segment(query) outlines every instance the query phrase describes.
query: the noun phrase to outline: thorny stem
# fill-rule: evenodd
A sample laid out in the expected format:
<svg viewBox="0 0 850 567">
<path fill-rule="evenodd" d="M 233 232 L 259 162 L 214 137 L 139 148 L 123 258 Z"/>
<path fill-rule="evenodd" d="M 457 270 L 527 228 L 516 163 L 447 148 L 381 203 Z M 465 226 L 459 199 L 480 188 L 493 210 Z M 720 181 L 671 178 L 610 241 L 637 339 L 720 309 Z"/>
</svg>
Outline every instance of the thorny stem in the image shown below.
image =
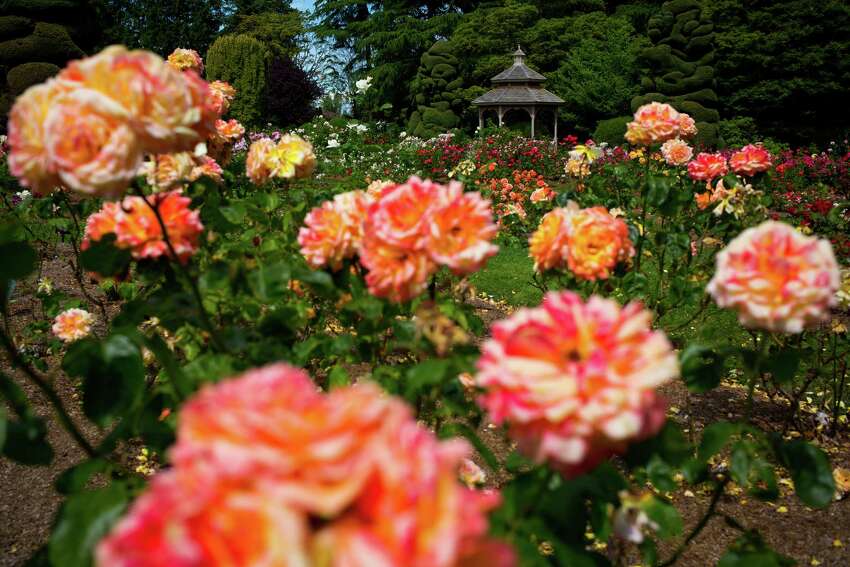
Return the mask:
<svg viewBox="0 0 850 567">
<path fill-rule="evenodd" d="M 74 253 L 74 259 L 71 263 L 72 271 L 80 289 L 85 298 L 91 303 L 98 306 L 105 323 L 108 321 L 108 316 L 103 302 L 94 298 L 87 290 L 84 282 L 82 270 L 80 263 L 80 250 L 77 241 L 77 235 L 81 234 L 81 228 L 77 216 L 67 195 L 63 191 L 62 194 L 63 201 L 68 209 L 76 229 L 71 235 L 71 242 Z"/>
<path fill-rule="evenodd" d="M 636 249 L 635 272 L 639 274 L 641 264 L 643 245 L 646 238 L 646 223 L 648 199 L 649 187 L 648 188 L 650 169 L 650 163 L 647 155 L 642 199 L 640 227 L 637 250 Z"/>
<path fill-rule="evenodd" d="M 754 403 L 754 393 L 757 381 L 760 376 L 762 364 L 767 356 L 769 348 L 769 335 L 765 333 L 761 335 L 760 341 L 757 334 L 753 333 L 752 335 L 755 348 L 755 357 L 748 381 L 748 388 L 745 417 L 747 422 L 751 422 Z"/>
<path fill-rule="evenodd" d="M 20 355 L 12 340 L 5 331 L 0 331 L 0 337 L 13 365 L 21 369 L 31 382 L 39 388 L 53 407 L 57 415 L 59 422 L 86 454 L 91 458 L 97 457 L 97 452 L 74 423 L 60 398 L 49 382 L 26 363 Z"/>
<path fill-rule="evenodd" d="M 177 269 L 189 286 L 196 302 L 199 315 L 202 324 L 208 332 L 214 345 L 219 352 L 227 352 L 227 350 L 214 328 L 203 304 L 203 300 L 199 289 L 195 280 L 190 276 L 179 258 L 168 234 L 166 226 L 160 212 L 157 204 L 152 203 L 142 191 L 137 188 L 138 195 L 141 197 L 154 214 L 160 227 L 164 241 L 171 257 L 177 265 Z"/>
</svg>

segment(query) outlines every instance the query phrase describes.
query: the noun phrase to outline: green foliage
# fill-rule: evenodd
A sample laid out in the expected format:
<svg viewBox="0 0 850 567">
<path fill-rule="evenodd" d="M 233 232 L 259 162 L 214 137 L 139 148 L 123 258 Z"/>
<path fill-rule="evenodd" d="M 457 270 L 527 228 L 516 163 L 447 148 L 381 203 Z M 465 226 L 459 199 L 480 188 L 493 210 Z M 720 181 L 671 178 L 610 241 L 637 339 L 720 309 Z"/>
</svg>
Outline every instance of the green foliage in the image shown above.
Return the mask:
<svg viewBox="0 0 850 567">
<path fill-rule="evenodd" d="M 632 116 L 621 116 L 603 120 L 598 122 L 591 138 L 597 143 L 607 143 L 612 146 L 616 146 L 622 144 L 626 131 L 628 122 L 632 120 Z"/>
<path fill-rule="evenodd" d="M 21 16 L 7 15 L 9 16 L 0 16 L 0 41 L 10 39 L 24 37 L 30 34 L 34 28 L 34 22 L 29 18 Z"/>
<path fill-rule="evenodd" d="M 850 78 L 850 4 L 842 0 L 831 0 L 815 3 L 804 0 L 784 0 L 743 4 L 735 0 L 722 0 L 706 3 L 706 9 L 716 22 L 718 90 L 724 114 L 732 116 L 748 116 L 754 119 L 760 133 L 795 143 L 826 142 L 843 134 L 850 124 L 850 108 L 844 103 Z"/>
<path fill-rule="evenodd" d="M 303 19 L 298 11 L 290 11 L 285 13 L 267 12 L 237 16 L 237 21 L 233 33 L 252 37 L 263 43 L 274 57 L 283 58 L 292 58 L 298 53 L 299 49 L 297 41 L 300 35 L 304 33 Z"/>
<path fill-rule="evenodd" d="M 129 47 L 147 49 L 166 57 L 176 48 L 192 48 L 203 54 L 222 29 L 227 9 L 225 0 L 187 0 L 159 2 L 147 0 L 96 0 L 104 32 L 104 44 L 119 43 Z"/>
<path fill-rule="evenodd" d="M 717 110 L 718 98 L 714 90 L 716 85 L 714 64 L 716 57 L 714 49 L 714 26 L 710 16 L 697 0 L 672 0 L 665 3 L 649 20 L 647 34 L 653 45 L 642 50 L 643 77 L 641 81 L 641 87 L 645 94 L 631 99 L 632 110 L 650 101 L 668 102 L 678 110 L 688 113 L 695 120 L 700 131 L 700 138 L 694 142 L 707 147 L 719 144 L 717 129 L 713 124 L 721 118 Z"/>
<path fill-rule="evenodd" d="M 44 61 L 63 65 L 67 60 L 83 57 L 83 52 L 73 41 L 66 28 L 62 25 L 44 22 L 38 22 L 30 35 L 20 38 L 12 39 L 0 42 L 0 64 L 10 65 L 36 61 Z"/>
<path fill-rule="evenodd" d="M 630 99 L 638 92 L 638 75 L 637 58 L 639 53 L 647 44 L 646 40 L 635 36 L 634 30 L 627 20 L 608 16 L 601 12 L 594 12 L 571 19 L 570 29 L 580 37 L 577 42 L 571 45 L 559 68 L 550 77 L 547 88 L 565 100 L 564 117 L 570 121 L 588 129 L 601 118 L 619 115 L 628 112 Z"/>
<path fill-rule="evenodd" d="M 266 84 L 266 69 L 269 53 L 263 43 L 249 36 L 243 35 L 225 35 L 217 39 L 210 48 L 206 57 L 206 73 L 209 80 L 225 80 L 235 87 L 237 94 L 229 113 L 244 124 L 255 125 L 261 123 Z"/>
<path fill-rule="evenodd" d="M 10 90 L 13 95 L 18 95 L 31 86 L 45 81 L 59 72 L 61 68 L 51 63 L 33 62 L 31 63 L 25 63 L 11 68 L 7 74 L 7 80 Z"/>
<path fill-rule="evenodd" d="M 422 57 L 419 69 L 411 84 L 411 98 L 416 105 L 416 109 L 412 114 L 407 126 L 408 132 L 420 138 L 429 138 L 456 127 L 459 119 L 457 113 L 463 112 L 464 102 L 462 95 L 462 80 L 457 71 L 459 61 L 452 51 L 451 45 L 445 41 L 438 41 Z"/>
<path fill-rule="evenodd" d="M 718 121 L 717 126 L 721 137 L 727 146 L 732 147 L 739 147 L 758 139 L 757 128 L 754 118 L 748 117 L 736 117 L 734 118 Z"/>
</svg>

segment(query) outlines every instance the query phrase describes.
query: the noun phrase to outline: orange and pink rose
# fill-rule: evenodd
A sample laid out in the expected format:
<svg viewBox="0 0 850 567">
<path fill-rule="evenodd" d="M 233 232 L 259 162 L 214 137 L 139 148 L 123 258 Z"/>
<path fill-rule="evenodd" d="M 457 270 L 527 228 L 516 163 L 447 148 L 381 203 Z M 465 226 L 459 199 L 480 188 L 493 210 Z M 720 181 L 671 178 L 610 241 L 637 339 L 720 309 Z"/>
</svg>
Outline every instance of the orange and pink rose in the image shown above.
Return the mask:
<svg viewBox="0 0 850 567">
<path fill-rule="evenodd" d="M 760 145 L 749 144 L 732 154 L 729 160 L 729 164 L 733 171 L 742 175 L 751 176 L 769 170 L 772 165 L 772 157 L 769 151 Z"/>
<path fill-rule="evenodd" d="M 789 225 L 780 222 L 768 221 L 758 226 L 745 230 L 716 256 L 716 272 L 706 288 L 719 307 L 735 309 L 742 325 L 751 328 L 790 333 L 797 333 L 830 317 L 830 306 L 835 305 L 835 296 L 840 284 L 840 272 L 830 243 L 826 240 L 804 235 Z"/>
<path fill-rule="evenodd" d="M 687 167 L 689 176 L 694 180 L 699 181 L 710 181 L 718 177 L 725 175 L 728 171 L 726 159 L 722 154 L 701 152 L 697 156 L 694 160 L 689 163 Z"/>
<path fill-rule="evenodd" d="M 569 478 L 584 473 L 611 456 L 623 452 L 629 443 L 654 435 L 665 421 L 665 402 L 656 392 L 657 387 L 679 375 L 678 358 L 664 333 L 652 330 L 650 313 L 637 302 L 621 308 L 615 301 L 595 296 L 586 301 L 571 291 L 547 293 L 541 307 L 522 310 L 491 327 L 491 338 L 484 343 L 478 364 L 477 385 L 485 391 L 478 401 L 495 423 L 507 423 L 510 437 L 518 442 L 521 452 L 539 462 L 547 462 Z"/>
</svg>

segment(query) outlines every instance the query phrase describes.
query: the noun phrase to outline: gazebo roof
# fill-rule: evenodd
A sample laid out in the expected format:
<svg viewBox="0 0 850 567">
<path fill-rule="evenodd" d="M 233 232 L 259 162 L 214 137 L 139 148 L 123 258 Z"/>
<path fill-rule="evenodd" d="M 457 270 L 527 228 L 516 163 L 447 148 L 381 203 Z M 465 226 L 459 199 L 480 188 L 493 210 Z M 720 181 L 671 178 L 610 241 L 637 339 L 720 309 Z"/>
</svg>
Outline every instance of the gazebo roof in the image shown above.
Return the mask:
<svg viewBox="0 0 850 567">
<path fill-rule="evenodd" d="M 506 85 L 497 87 L 472 101 L 472 104 L 476 106 L 493 105 L 522 105 L 527 104 L 550 105 L 559 105 L 564 103 L 564 100 L 544 88 L 537 86 L 533 87 L 518 85 Z"/>
<path fill-rule="evenodd" d="M 541 84 L 546 80 L 543 75 L 531 69 L 524 64 L 525 54 L 519 46 L 513 54 L 514 62 L 512 66 L 506 69 L 491 79 L 494 88 L 471 102 L 475 106 L 544 105 L 561 105 L 565 102 L 556 95 L 542 88 Z"/>
<path fill-rule="evenodd" d="M 513 53 L 514 61 L 513 65 L 492 78 L 491 81 L 494 84 L 511 83 L 541 83 L 546 80 L 543 75 L 531 69 L 524 64 L 525 54 L 518 45 L 516 52 Z"/>
</svg>

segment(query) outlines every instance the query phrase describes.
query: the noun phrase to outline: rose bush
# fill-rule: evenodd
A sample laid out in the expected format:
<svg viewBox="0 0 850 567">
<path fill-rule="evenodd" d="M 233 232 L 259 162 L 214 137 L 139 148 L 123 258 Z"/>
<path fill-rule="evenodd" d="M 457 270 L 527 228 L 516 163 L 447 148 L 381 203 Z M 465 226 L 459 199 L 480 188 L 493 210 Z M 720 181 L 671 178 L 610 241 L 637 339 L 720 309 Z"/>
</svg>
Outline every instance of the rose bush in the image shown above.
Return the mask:
<svg viewBox="0 0 850 567">
<path fill-rule="evenodd" d="M 0 246 L 10 259 L 0 270 L 0 300 L 7 320 L 21 316 L 10 307 L 26 296 L 41 315 L 0 331 L 16 379 L 0 374 L 0 389 L 11 411 L 0 410 L 2 455 L 30 465 L 47 465 L 53 457 L 44 418 L 34 412 L 19 378 L 39 387 L 85 458 L 61 475 L 58 485 L 65 497 L 52 534 L 37 560 L 54 565 L 495 565 L 607 564 L 621 560 L 586 544 L 586 532 L 634 543 L 645 564 L 673 565 L 684 546 L 658 557 L 657 541 L 681 535 L 682 520 L 666 493 L 681 483 L 721 496 L 731 483 L 761 499 L 777 498 L 776 467 L 787 468 L 804 505 L 823 508 L 832 500 L 834 484 L 826 455 L 813 445 L 753 425 L 753 392 L 769 384 L 799 399 L 796 377 L 816 366 L 835 369 L 815 376 L 836 383 L 830 409 L 836 425 L 842 416 L 839 363 L 847 353 L 846 279 L 827 239 L 801 234 L 824 226 L 837 233 L 848 219 L 838 203 L 807 224 L 787 208 L 800 187 L 785 173 L 801 166 L 790 156 L 766 156 L 759 146 L 695 156 L 683 138 L 694 134 L 694 122 L 665 104 L 639 109 L 629 133 L 636 148 L 610 148 L 567 138 L 555 146 L 498 132 L 415 141 L 383 124 L 314 121 L 293 132 L 245 132 L 223 116 L 236 91 L 201 80 L 202 63 L 183 50 L 168 59 L 115 47 L 70 65 L 53 81 L 33 87 L 15 102 L 2 174 L 4 207 Z M 718 422 L 690 439 L 666 413 L 660 387 L 680 378 L 694 393 L 709 390 L 733 374 L 747 387 L 750 401 L 741 422 Z M 471 280 L 493 270 L 501 251 L 518 248 L 536 268 L 526 286 L 548 292 L 541 304 L 506 315 L 486 330 L 471 297 Z M 725 342 L 705 343 L 695 328 L 724 311 L 734 310 L 752 334 L 735 324 Z M 60 372 L 76 381 L 82 416 L 103 431 L 80 427 L 52 386 Z M 56 290 L 45 273 L 54 250 L 70 258 L 67 269 L 80 293 Z M 810 174 L 841 195 L 839 172 Z M 503 437 L 519 444 L 498 455 L 488 437 Z M 691 540 L 718 510 L 711 506 L 685 540 Z M 728 471 L 711 467 L 729 451 L 735 463 Z M 763 222 L 776 214 L 796 225 Z M 756 545 L 753 553 L 776 558 L 771 550 Z M 523 270 L 519 261 L 497 277 Z"/>
</svg>

